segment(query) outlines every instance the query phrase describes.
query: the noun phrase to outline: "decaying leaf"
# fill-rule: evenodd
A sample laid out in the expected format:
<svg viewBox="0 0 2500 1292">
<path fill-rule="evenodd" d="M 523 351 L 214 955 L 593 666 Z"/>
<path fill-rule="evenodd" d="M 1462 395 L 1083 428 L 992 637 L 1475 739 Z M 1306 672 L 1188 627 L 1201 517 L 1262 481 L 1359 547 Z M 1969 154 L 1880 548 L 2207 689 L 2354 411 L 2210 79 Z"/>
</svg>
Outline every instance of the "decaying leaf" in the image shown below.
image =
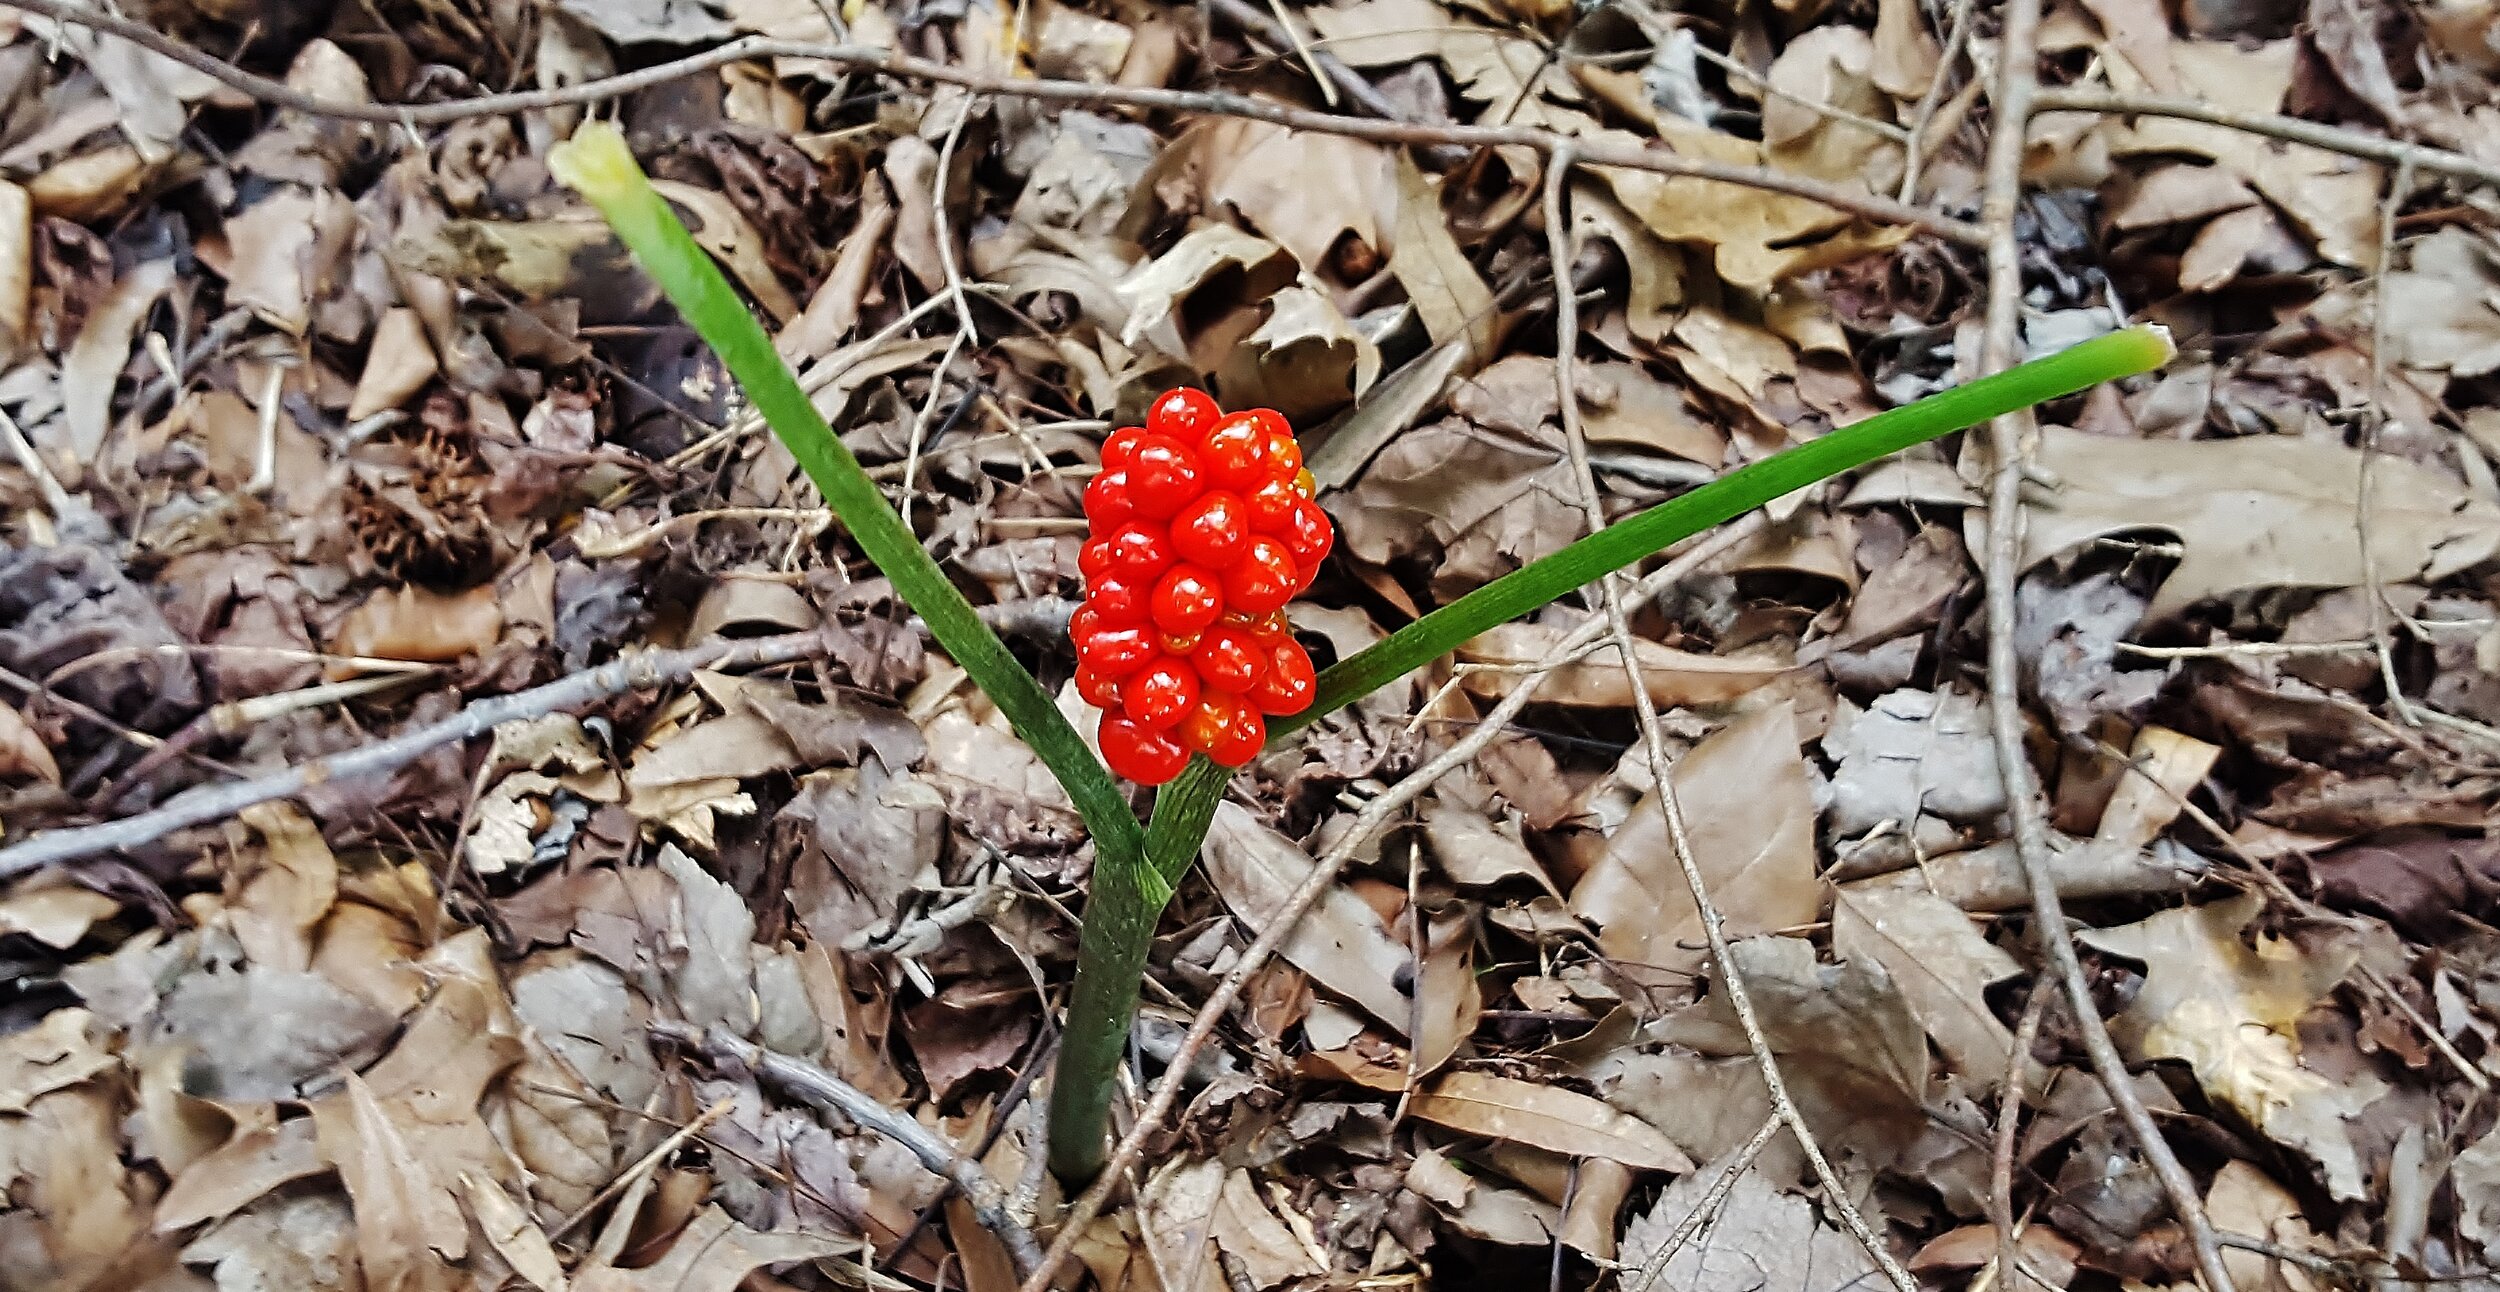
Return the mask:
<svg viewBox="0 0 2500 1292">
<path fill-rule="evenodd" d="M 1413 970 L 1408 948 L 1387 929 L 1377 911 L 1347 889 L 1338 886 L 1301 919 L 1279 953 L 1323 985 L 1358 1004 L 1396 1035 L 1405 1035 L 1411 1023 L 1412 1003 L 1399 985 Z M 1314 865 L 1309 856 L 1289 839 L 1263 825 L 1238 806 L 1229 803 L 1218 807 L 1205 846 L 1206 873 L 1226 903 L 1253 933 L 1262 931 Z"/>
<path fill-rule="evenodd" d="M 2165 912 L 2133 925 L 2083 933 L 2090 945 L 2144 962 L 2147 980 L 2133 1004 L 2111 1024 L 2122 1041 L 2144 1058 L 2185 1060 L 2209 1095 L 2232 1108 L 2262 1132 L 2318 1161 L 2335 1196 L 2351 1200 L 2363 1197 L 2364 1177 L 2345 1123 L 2386 1092 L 2385 1084 L 2367 1075 L 2339 1082 L 2303 1066 L 2295 1024 L 2302 1014 L 2351 970 L 2359 951 L 2347 942 L 2309 950 L 2285 938 L 2243 932 L 2264 906 L 2263 896 L 2253 892 L 2238 898 Z"/>
</svg>

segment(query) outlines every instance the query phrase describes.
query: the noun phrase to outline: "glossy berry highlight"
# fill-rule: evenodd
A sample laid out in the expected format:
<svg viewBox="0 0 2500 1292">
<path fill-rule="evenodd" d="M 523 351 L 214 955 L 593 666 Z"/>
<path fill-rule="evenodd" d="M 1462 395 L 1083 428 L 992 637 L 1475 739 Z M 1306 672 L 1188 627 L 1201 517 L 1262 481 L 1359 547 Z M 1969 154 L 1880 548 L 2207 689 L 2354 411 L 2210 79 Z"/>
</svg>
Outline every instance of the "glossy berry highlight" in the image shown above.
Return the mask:
<svg viewBox="0 0 2500 1292">
<path fill-rule="evenodd" d="M 1246 765 L 1266 743 L 1266 719 L 1301 713 L 1316 695 L 1315 669 L 1285 623 L 1284 604 L 1313 583 L 1334 542 L 1333 526 L 1312 498 L 1316 486 L 1288 423 L 1271 409 L 1224 412 L 1203 391 L 1169 391 L 1150 404 L 1145 426 L 1118 429 L 1103 444 L 1103 470 L 1083 492 L 1089 535 L 1078 556 L 1088 595 L 1069 625 L 1078 658 L 1077 690 L 1104 715 L 1099 743 L 1110 770 L 1132 781 L 1158 786 L 1177 777 L 1195 753 L 1231 768 Z"/>
</svg>

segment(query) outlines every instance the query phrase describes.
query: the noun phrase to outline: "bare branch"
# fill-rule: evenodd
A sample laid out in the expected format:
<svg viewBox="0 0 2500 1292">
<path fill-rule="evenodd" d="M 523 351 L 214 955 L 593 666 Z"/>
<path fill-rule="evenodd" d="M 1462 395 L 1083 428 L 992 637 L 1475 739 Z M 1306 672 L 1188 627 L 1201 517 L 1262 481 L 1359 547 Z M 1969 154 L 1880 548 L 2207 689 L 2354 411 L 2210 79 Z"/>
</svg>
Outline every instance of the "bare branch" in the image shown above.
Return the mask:
<svg viewBox="0 0 2500 1292">
<path fill-rule="evenodd" d="M 1303 109 L 1240 95 L 996 76 L 863 46 L 741 38 L 668 63 L 569 86 L 426 104 L 371 104 L 322 99 L 226 63 L 144 25 L 63 0 L 12 0 L 14 7 L 130 40 L 273 106 L 311 114 L 392 125 L 429 125 L 479 116 L 538 110 L 610 98 L 745 60 L 773 58 L 814 59 L 901 78 L 959 85 L 978 93 L 1099 106 L 1111 105 L 1259 120 L 1291 130 L 1340 135 L 1384 144 L 1480 148 L 1523 146 L 1547 155 L 1568 144 L 1589 164 L 1703 179 L 1788 194 L 1879 222 L 1910 225 L 1964 245 L 1981 245 L 1983 233 L 1971 223 L 1802 175 L 1685 157 L 1665 150 L 1575 138 L 1535 127 L 1435 125 L 1368 119 Z"/>
<path fill-rule="evenodd" d="M 1041 1249 L 1031 1233 L 1009 1214 L 1005 1192 L 980 1166 L 919 1122 L 887 1108 L 873 1098 L 819 1066 L 773 1052 L 716 1028 L 706 1031 L 687 1023 L 661 1020 L 648 1025 L 652 1035 L 701 1054 L 714 1064 L 743 1066 L 784 1093 L 820 1110 L 833 1112 L 904 1147 L 930 1172 L 946 1179 L 962 1192 L 980 1224 L 1000 1239 L 1021 1274 L 1037 1268 Z"/>
</svg>

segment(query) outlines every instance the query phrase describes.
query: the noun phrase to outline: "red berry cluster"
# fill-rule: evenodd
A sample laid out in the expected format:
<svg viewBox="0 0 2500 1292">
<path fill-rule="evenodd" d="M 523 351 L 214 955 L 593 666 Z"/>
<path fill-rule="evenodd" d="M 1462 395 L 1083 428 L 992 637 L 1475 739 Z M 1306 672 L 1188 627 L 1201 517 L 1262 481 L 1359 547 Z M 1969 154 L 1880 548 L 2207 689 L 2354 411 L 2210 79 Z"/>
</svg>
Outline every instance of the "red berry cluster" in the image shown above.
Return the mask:
<svg viewBox="0 0 2500 1292">
<path fill-rule="evenodd" d="M 1113 772 L 1140 784 L 1161 785 L 1179 775 L 1194 750 L 1230 768 L 1247 764 L 1266 743 L 1265 716 L 1292 715 L 1308 707 L 1315 692 L 1314 666 L 1287 629 L 1283 606 L 1312 582 L 1334 539 L 1330 520 L 1310 498 L 1314 485 L 1287 422 L 1266 408 L 1224 415 L 1206 393 L 1187 388 L 1167 392 L 1152 405 L 1146 427 L 1121 428 L 1105 442 L 1102 473 L 1086 489 L 1084 507 L 1092 531 L 1079 556 L 1088 596 L 1071 621 L 1081 695 L 1107 714 L 1099 730 L 1102 753 Z"/>
</svg>

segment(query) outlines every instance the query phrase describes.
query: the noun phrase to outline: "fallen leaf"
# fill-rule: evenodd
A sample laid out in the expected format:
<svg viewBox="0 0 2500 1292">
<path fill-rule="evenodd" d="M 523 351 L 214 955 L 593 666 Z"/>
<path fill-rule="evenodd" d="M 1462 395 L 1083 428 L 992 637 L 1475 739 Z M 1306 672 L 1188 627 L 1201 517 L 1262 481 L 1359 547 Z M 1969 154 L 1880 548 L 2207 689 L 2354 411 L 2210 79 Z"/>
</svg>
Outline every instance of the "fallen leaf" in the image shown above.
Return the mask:
<svg viewBox="0 0 2500 1292">
<path fill-rule="evenodd" d="M 1572 1157 L 1605 1158 L 1635 1169 L 1685 1173 L 1694 1169 L 1690 1159 L 1657 1129 L 1594 1098 L 1554 1086 L 1475 1072 L 1452 1072 L 1414 1096 L 1408 1109 L 1414 1116 L 1467 1134 L 1520 1143 Z"/>
<path fill-rule="evenodd" d="M 313 1118 L 298 1117 L 274 1124 L 242 1128 L 219 1147 L 182 1168 L 158 1203 L 153 1224 L 158 1233 L 178 1232 L 204 1221 L 219 1219 L 249 1205 L 284 1183 L 331 1171 L 331 1164 L 321 1153 Z"/>
<path fill-rule="evenodd" d="M 706 44 L 727 40 L 739 30 L 722 14 L 722 5 L 714 0 L 558 0 L 556 8 L 620 46 L 651 43 L 679 45 Z"/>
<path fill-rule="evenodd" d="M 144 1041 L 186 1043 L 196 1048 L 188 1078 L 192 1092 L 219 1100 L 296 1099 L 301 1086 L 328 1076 L 341 1067 L 362 1067 L 389 1038 L 398 1021 L 323 977 L 253 965 L 231 973 L 186 966 L 140 1032 Z"/>
<path fill-rule="evenodd" d="M 750 1035 L 755 1024 L 752 955 L 756 922 L 743 897 L 677 848 L 664 845 L 658 859 L 659 868 L 675 881 L 681 903 L 685 946 L 683 958 L 668 975 L 681 1017 L 698 1026 L 724 1028 L 736 1035 Z"/>
<path fill-rule="evenodd" d="M 1248 1170 L 1235 1168 L 1225 1174 L 1212 1219 L 1212 1237 L 1220 1250 L 1236 1258 L 1256 1288 L 1273 1288 L 1301 1278 L 1320 1278 L 1329 1272 L 1291 1228 L 1263 1202 Z M 1307 1217 L 1296 1216 L 1301 1232 L 1308 1235 L 1312 1227 Z"/>
<path fill-rule="evenodd" d="M 518 1276 L 542 1292 L 563 1292 L 566 1282 L 562 1266 L 547 1236 L 499 1186 L 465 1173 L 459 1177 L 462 1194 L 480 1233 Z"/>
<path fill-rule="evenodd" d="M 61 364 L 60 378 L 68 446 L 73 459 L 82 466 L 93 462 L 110 428 L 112 396 L 119 376 L 129 359 L 134 336 L 160 297 L 173 286 L 176 276 L 174 260 L 164 257 L 135 265 L 115 282 L 109 295 L 91 312 Z"/>
<path fill-rule="evenodd" d="M 30 307 L 32 291 L 33 215 L 32 198 L 24 186 L 0 179 L 0 354 L 11 354 L 29 337 Z"/>
<path fill-rule="evenodd" d="M 2215 441 L 2124 440 L 2043 426 L 2037 462 L 2062 484 L 2048 504 L 2029 508 L 2022 557 L 2026 568 L 2102 536 L 2162 529 L 2180 536 L 2185 554 L 2153 596 L 2145 618 L 2158 622 L 2203 599 L 2263 587 L 2341 587 L 2362 583 L 2364 571 L 2356 534 L 2360 453 L 2337 444 L 2267 434 Z M 2384 457 L 2373 466 L 2370 538 L 2379 579 L 2434 582 L 2500 553 L 2500 509 L 2447 477 L 2408 460 Z"/>
<path fill-rule="evenodd" d="M 302 336 L 311 325 L 314 300 L 327 289 L 356 229 L 353 203 L 333 189 L 285 186 L 225 221 L 227 299 L 235 305 L 248 307 L 266 323 L 293 336 Z"/>
<path fill-rule="evenodd" d="M 19 881 L 0 902 L 0 935 L 21 934 L 56 950 L 66 950 L 81 941 L 94 924 L 119 912 L 122 903 L 93 889 L 40 873 Z"/>
<path fill-rule="evenodd" d="M 2298 1199 L 2244 1160 L 2225 1161 L 2204 1199 L 2209 1221 L 2218 1229 L 2258 1239 L 2289 1251 L 2326 1256 L 2325 1247 L 2304 1219 Z M 2303 1266 L 2236 1247 L 2226 1248 L 2221 1258 L 2236 1287 L 2252 1292 L 2311 1292 L 2317 1285 Z"/>
<path fill-rule="evenodd" d="M 443 594 L 408 585 L 374 593 L 344 617 L 330 637 L 330 649 L 341 654 L 425 662 L 448 662 L 489 651 L 502 635 L 504 619 L 497 589 L 490 583 L 460 594 Z"/>
<path fill-rule="evenodd" d="M 1683 810 L 1692 854 L 1732 938 L 1816 920 L 1822 902 L 1815 876 L 1813 804 L 1790 705 L 1779 702 L 1747 715 L 1708 737 L 1676 763 L 1669 778 Z M 1573 912 L 1604 927 L 1599 944 L 1610 957 L 1669 971 L 1693 971 L 1708 961 L 1698 913 L 1668 838 L 1664 818 L 1654 794 L 1646 794 L 1608 843 L 1604 856 L 1570 893 Z"/>
<path fill-rule="evenodd" d="M 398 408 L 439 373 L 440 367 L 417 311 L 400 306 L 386 311 L 374 329 L 365 366 L 359 378 L 345 416 L 354 423 L 384 410 Z"/>
<path fill-rule="evenodd" d="M 35 1100 L 54 1091 L 76 1086 L 117 1066 L 118 1060 L 94 1045 L 88 1034 L 94 1016 L 85 1009 L 69 1008 L 50 1011 L 38 1024 L 0 1039 L 0 1114 L 24 1114 Z"/>
<path fill-rule="evenodd" d="M 246 807 L 239 819 L 261 835 L 263 845 L 258 857 L 237 867 L 245 878 L 227 915 L 237 940 L 253 963 L 290 971 L 303 971 L 312 967 L 312 932 L 328 914 L 338 895 L 339 873 L 335 859 L 314 822 L 291 803 L 279 802 Z"/>
<path fill-rule="evenodd" d="M 1938 691 L 1898 690 L 1876 698 L 1863 710 L 1843 703 L 1822 739 L 1823 754 L 1837 763 L 1832 774 L 1828 826 L 1837 837 L 1856 837 L 1887 823 L 1897 828 L 1911 827 L 1923 813 L 1961 824 L 1984 823 L 2004 810 L 2005 802 L 1980 698 L 1965 689 L 1951 687 Z"/>
<path fill-rule="evenodd" d="M 1452 236 L 1442 208 L 1440 186 L 1425 176 L 1405 151 L 1395 152 L 1396 226 L 1388 262 L 1435 343 L 1463 342 L 1479 364 L 1493 355 L 1504 323 L 1496 309 L 1493 294 Z"/>
<path fill-rule="evenodd" d="M 1660 1265 L 1654 1286 L 1672 1288 L 1833 1288 L 1861 1286 L 1880 1277 L 1871 1259 L 1846 1232 L 1822 1221 L 1812 1201 L 1780 1191 L 1760 1170 L 1737 1170 L 1737 1162 L 1722 1158 L 1671 1183 L 1648 1212 L 1631 1219 L 1623 1232 L 1620 1261 L 1641 1275 L 1628 1281 L 1641 1284 L 1669 1237 L 1704 1200 L 1723 1174 L 1735 1169 L 1736 1177 L 1705 1229 L 1706 1241 L 1686 1241 Z"/>
<path fill-rule="evenodd" d="M 734 1292 L 756 1269 L 857 1251 L 858 1239 L 797 1232 L 760 1232 L 734 1220 L 717 1205 L 706 1205 L 673 1239 L 658 1262 L 636 1269 L 593 1268 L 575 1272 L 575 1292 Z"/>
<path fill-rule="evenodd" d="M 1750 647 L 1728 655 L 1703 655 L 1674 649 L 1636 635 L 1633 652 L 1651 702 L 1662 708 L 1725 705 L 1789 673 L 1794 665 L 1777 647 Z M 1495 667 L 1464 674 L 1463 685 L 1472 693 L 1496 698 L 1519 686 L 1521 670 L 1546 658 L 1569 631 L 1553 624 L 1516 622 L 1497 626 L 1461 644 L 1455 653 L 1462 662 Z M 1536 692 L 1538 702 L 1610 710 L 1631 708 L 1634 696 L 1617 648 L 1608 642 L 1580 659 L 1547 672 Z"/>
<path fill-rule="evenodd" d="M 1388 930 L 1375 909 L 1340 884 L 1299 920 L 1278 953 L 1323 985 L 1357 1004 L 1397 1035 L 1405 1036 L 1411 1023 L 1412 1001 L 1397 985 L 1411 970 L 1412 959 L 1405 945 Z M 1253 935 L 1264 930 L 1315 865 L 1302 847 L 1263 824 L 1236 803 L 1218 806 L 1202 854 L 1208 878 L 1233 913 Z"/>
<path fill-rule="evenodd" d="M 1995 1089 L 2004 1076 L 2013 1037 L 1984 1000 L 1986 987 L 2022 971 L 2013 958 L 1980 935 L 1967 912 L 1930 892 L 1842 885 L 1834 893 L 1832 941 L 1834 954 L 1847 961 L 1865 960 L 1884 968 L 1924 1030 L 1974 1093 Z"/>
<path fill-rule="evenodd" d="M 139 1204 L 148 1185 L 134 1177 L 120 1156 L 120 1102 L 112 1086 L 96 1083 L 65 1087 L 35 1099 L 24 1112 L 0 1117 L 0 1190 L 11 1202 L 4 1229 L 10 1241 L 7 1274 L 13 1285 L 31 1288 L 75 1288 L 88 1286 L 145 1238 L 145 1214 Z"/>
<path fill-rule="evenodd" d="M 2263 895 L 2253 892 L 2229 900 L 2164 912 L 2132 925 L 2079 934 L 2095 948 L 2136 959 L 2148 966 L 2144 986 L 2128 1009 L 2110 1022 L 2119 1041 L 2144 1059 L 2184 1059 L 2208 1094 L 2245 1117 L 2259 1131 L 2320 1163 L 2333 1196 L 2350 1201 L 2365 1197 L 2363 1172 L 2344 1122 L 2385 1093 L 2385 1084 L 2365 1074 L 2349 1080 L 2334 1080 L 2301 1064 L 2296 1022 L 2312 1003 L 2342 980 L 2359 954 L 2348 941 L 2314 953 L 2283 939 L 2257 933 L 2251 946 L 2242 931 L 2264 906 Z"/>
<path fill-rule="evenodd" d="M 350 1288 L 361 1286 L 356 1245 L 357 1222 L 346 1199 L 333 1189 L 280 1195 L 213 1228 L 181 1249 L 182 1261 L 213 1268 L 219 1289 Z"/>
</svg>

